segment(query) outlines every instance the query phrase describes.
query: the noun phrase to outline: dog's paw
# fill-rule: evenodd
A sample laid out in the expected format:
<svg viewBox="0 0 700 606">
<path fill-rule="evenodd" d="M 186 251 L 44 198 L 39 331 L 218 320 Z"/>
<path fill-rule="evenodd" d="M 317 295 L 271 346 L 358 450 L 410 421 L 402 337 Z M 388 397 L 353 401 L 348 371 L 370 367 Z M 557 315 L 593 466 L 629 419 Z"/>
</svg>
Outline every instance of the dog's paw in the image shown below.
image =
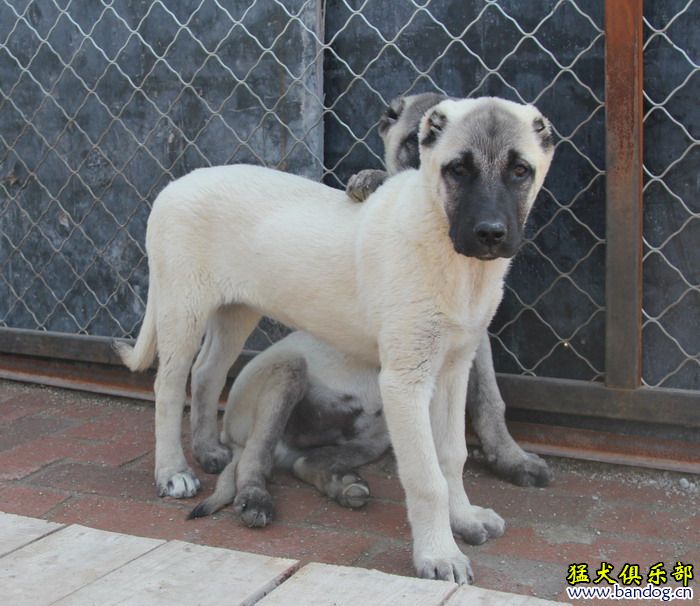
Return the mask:
<svg viewBox="0 0 700 606">
<path fill-rule="evenodd" d="M 545 460 L 535 454 L 523 452 L 524 457 L 513 460 L 496 460 L 492 461 L 487 459 L 497 474 L 513 484 L 526 487 L 530 486 L 539 487 L 543 487 L 549 485 L 553 478 L 553 474 Z"/>
<path fill-rule="evenodd" d="M 368 198 L 372 193 L 382 185 L 387 178 L 387 174 L 385 171 L 373 169 L 365 169 L 354 175 L 349 180 L 346 189 L 346 193 L 353 201 L 362 202 Z"/>
<path fill-rule="evenodd" d="M 467 556 L 458 551 L 458 552 L 449 556 L 415 556 L 414 561 L 418 576 L 423 578 L 449 581 L 461 584 L 472 584 L 474 578 L 469 559 Z"/>
<path fill-rule="evenodd" d="M 501 516 L 491 509 L 471 505 L 466 511 L 460 512 L 459 518 L 451 520 L 451 524 L 453 532 L 468 544 L 477 545 L 483 544 L 490 539 L 502 536 L 505 530 L 505 522 Z"/>
<path fill-rule="evenodd" d="M 217 442 L 216 443 L 203 445 L 193 444 L 193 451 L 195 459 L 205 472 L 211 474 L 219 474 L 232 459 L 232 453 L 230 449 Z"/>
<path fill-rule="evenodd" d="M 161 497 L 185 498 L 195 496 L 200 488 L 200 481 L 191 470 L 187 469 L 186 470 L 170 474 L 162 474 L 163 477 L 157 479 L 156 482 L 158 494 Z"/>
<path fill-rule="evenodd" d="M 274 510 L 273 500 L 270 494 L 263 488 L 256 486 L 245 486 L 238 493 L 234 501 L 234 509 L 244 523 L 249 527 L 264 527 L 268 525 L 272 519 Z"/>
<path fill-rule="evenodd" d="M 341 488 L 335 498 L 338 503 L 343 506 L 349 508 L 360 508 L 366 505 L 370 497 L 370 491 L 367 482 L 358 475 L 354 473 L 350 473 L 343 475 L 340 479 Z"/>
</svg>

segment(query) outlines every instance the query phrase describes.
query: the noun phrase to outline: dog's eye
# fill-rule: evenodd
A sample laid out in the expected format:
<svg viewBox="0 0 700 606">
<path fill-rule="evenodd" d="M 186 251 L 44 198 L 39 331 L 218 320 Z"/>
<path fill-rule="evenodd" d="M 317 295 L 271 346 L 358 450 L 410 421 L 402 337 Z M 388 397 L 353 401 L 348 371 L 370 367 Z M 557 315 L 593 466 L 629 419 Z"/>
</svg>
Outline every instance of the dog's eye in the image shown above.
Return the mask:
<svg viewBox="0 0 700 606">
<path fill-rule="evenodd" d="M 530 168 L 524 164 L 519 163 L 515 165 L 512 170 L 513 175 L 518 179 L 522 179 L 528 176 L 530 172 Z"/>
<path fill-rule="evenodd" d="M 469 174 L 469 168 L 461 161 L 454 161 L 448 165 L 447 169 L 449 173 L 460 178 Z"/>
<path fill-rule="evenodd" d="M 398 115 L 396 111 L 393 107 L 388 107 L 385 113 L 385 116 L 392 121 L 398 119 Z"/>
</svg>

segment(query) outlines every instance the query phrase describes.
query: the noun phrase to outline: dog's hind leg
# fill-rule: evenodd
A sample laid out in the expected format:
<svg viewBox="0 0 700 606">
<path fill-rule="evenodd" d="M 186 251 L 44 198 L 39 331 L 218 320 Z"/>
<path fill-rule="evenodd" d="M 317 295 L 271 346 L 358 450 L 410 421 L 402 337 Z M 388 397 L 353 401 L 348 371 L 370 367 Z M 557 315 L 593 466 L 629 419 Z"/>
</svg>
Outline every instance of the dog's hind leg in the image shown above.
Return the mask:
<svg viewBox="0 0 700 606">
<path fill-rule="evenodd" d="M 547 486 L 552 478 L 552 473 L 544 460 L 536 455 L 524 451 L 514 440 L 508 430 L 505 421 L 505 404 L 501 396 L 496 380 L 488 334 L 484 333 L 479 345 L 470 373 L 467 406 L 475 431 L 479 438 L 488 463 L 500 476 L 515 484 L 523 486 Z"/>
<path fill-rule="evenodd" d="M 155 385 L 156 414 L 155 419 L 156 446 L 155 453 L 155 480 L 159 496 L 169 496 L 178 498 L 194 496 L 199 488 L 199 481 L 186 462 L 181 443 L 181 430 L 187 380 L 191 364 L 204 332 L 208 310 L 201 309 L 196 313 L 184 309 L 180 302 L 173 301 L 159 306 L 159 315 L 157 323 L 159 364 Z"/>
<path fill-rule="evenodd" d="M 233 446 L 233 458 L 224 468 L 217 481 L 215 492 L 191 511 L 187 519 L 206 516 L 233 502 L 235 510 L 249 527 L 264 527 L 272 520 L 273 510 L 272 499 L 266 488 L 266 481 L 272 469 L 275 451 L 293 408 L 304 395 L 307 385 L 306 362 L 302 357 L 268 350 L 260 354 L 245 367 L 236 380 L 229 396 L 222 434 L 224 442 Z"/>
<path fill-rule="evenodd" d="M 228 372 L 240 353 L 247 338 L 254 329 L 261 317 L 259 313 L 252 309 L 243 305 L 226 305 L 216 310 L 209 320 L 205 339 L 192 371 L 192 390 L 191 413 L 192 445 L 195 459 L 207 473 L 219 473 L 231 459 L 230 450 L 219 442 L 217 425 L 218 403 Z"/>
<path fill-rule="evenodd" d="M 333 446 L 325 446 L 301 450 L 291 464 L 291 470 L 297 478 L 316 487 L 319 491 L 346 508 L 359 508 L 366 504 L 370 496 L 370 490 L 365 480 L 357 473 L 356 469 L 379 458 L 390 446 L 387 432 L 383 430 L 358 436 L 354 439 L 345 443 Z"/>
<path fill-rule="evenodd" d="M 263 527 L 269 523 L 273 515 L 273 500 L 266 487 L 266 482 L 271 472 L 275 459 L 275 451 L 282 437 L 290 415 L 296 405 L 304 396 L 307 390 L 308 381 L 306 360 L 302 357 L 284 352 L 263 352 L 238 378 L 232 390 L 224 421 L 226 438 L 236 444 L 236 450 L 242 447 L 237 471 L 234 509 L 248 527 Z M 249 429 L 248 434 L 244 434 L 246 425 Z"/>
</svg>

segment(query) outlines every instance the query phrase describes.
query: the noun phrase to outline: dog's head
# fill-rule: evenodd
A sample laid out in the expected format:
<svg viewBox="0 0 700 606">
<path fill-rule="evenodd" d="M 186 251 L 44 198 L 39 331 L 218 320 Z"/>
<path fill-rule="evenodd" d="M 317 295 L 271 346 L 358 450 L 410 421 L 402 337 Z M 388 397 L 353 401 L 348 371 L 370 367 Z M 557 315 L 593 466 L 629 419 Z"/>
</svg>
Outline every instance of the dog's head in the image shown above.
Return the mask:
<svg viewBox="0 0 700 606">
<path fill-rule="evenodd" d="M 421 117 L 431 108 L 447 98 L 443 95 L 435 93 L 424 93 L 395 98 L 380 119 L 378 130 L 384 144 L 385 156 L 385 163 L 388 174 L 392 175 L 410 168 L 417 169 L 420 163 L 418 134 Z"/>
<path fill-rule="evenodd" d="M 427 111 L 420 122 L 419 135 L 420 165 L 428 191 L 441 203 L 449 223 L 449 236 L 456 251 L 460 254 L 485 260 L 513 256 L 521 244 L 525 221 L 551 163 L 554 147 L 550 124 L 534 106 L 520 104 L 496 98 L 445 100 Z"/>
</svg>

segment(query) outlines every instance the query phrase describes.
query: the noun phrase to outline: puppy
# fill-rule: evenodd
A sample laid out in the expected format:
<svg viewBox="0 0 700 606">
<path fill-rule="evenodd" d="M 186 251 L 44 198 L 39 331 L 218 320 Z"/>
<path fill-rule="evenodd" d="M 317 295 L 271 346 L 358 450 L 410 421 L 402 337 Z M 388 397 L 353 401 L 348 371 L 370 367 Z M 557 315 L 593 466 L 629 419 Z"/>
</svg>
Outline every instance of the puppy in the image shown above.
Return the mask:
<svg viewBox="0 0 700 606">
<path fill-rule="evenodd" d="M 521 486 L 547 486 L 552 479 L 552 475 L 545 461 L 536 455 L 523 451 L 513 439 L 505 424 L 505 405 L 497 384 L 488 334 L 484 333 L 478 349 L 470 372 L 467 406 L 475 432 L 479 438 L 488 463 L 495 472 L 505 479 Z M 420 163 L 418 133 L 420 119 L 426 111 L 448 97 L 434 93 L 425 93 L 397 98 L 392 102 L 380 120 L 378 131 L 384 143 L 386 171 L 367 169 L 351 177 L 346 190 L 351 199 L 361 203 L 391 175 L 410 168 L 418 168 Z"/>
<path fill-rule="evenodd" d="M 264 484 L 273 466 L 285 468 L 343 506 L 362 507 L 370 495 L 368 484 L 358 475 L 356 468 L 378 458 L 390 445 L 381 407 L 377 368 L 363 366 L 309 334 L 297 332 L 274 344 L 257 356 L 237 378 L 228 399 L 220 442 L 245 458 L 238 465 L 238 477 L 234 466 L 229 467 L 218 483 L 216 493 L 192 510 L 190 517 L 206 516 L 232 502 L 245 523 L 251 526 L 265 526 L 273 517 L 273 501 Z M 468 406 L 490 462 L 498 472 L 517 483 L 542 485 L 549 480 L 549 471 L 543 459 L 522 451 L 512 439 L 505 426 L 504 405 L 498 391 L 489 348 L 480 343 L 476 356 L 483 364 L 474 364 L 471 370 Z M 385 144 L 387 168 L 395 173 L 419 166 L 418 127 L 423 113 L 447 98 L 432 92 L 395 99 L 380 120 L 379 131 Z M 350 179 L 346 193 L 354 200 L 362 202 L 388 178 L 388 173 L 380 170 L 364 170 Z"/>
<path fill-rule="evenodd" d="M 187 373 L 205 330 L 208 336 L 194 371 L 213 380 L 212 393 L 221 388 L 227 371 L 262 314 L 308 332 L 369 367 L 379 368 L 380 396 L 405 495 L 414 543 L 414 563 L 420 576 L 471 582 L 470 563 L 454 542 L 453 532 L 473 542 L 503 532 L 503 520 L 492 511 L 470 505 L 461 480 L 466 451 L 463 434 L 468 372 L 477 347 L 501 299 L 506 269 L 522 238 L 523 224 L 548 171 L 553 151 L 548 125 L 536 108 L 493 98 L 442 101 L 420 121 L 420 168 L 395 174 L 361 205 L 349 205 L 343 193 L 295 176 L 253 166 L 229 166 L 198 170 L 168 185 L 154 202 L 146 237 L 150 274 L 149 293 L 144 322 L 135 346 L 118 345 L 123 360 L 132 370 L 149 366 L 157 351 L 160 361 L 156 383 L 156 482 L 161 494 L 180 496 L 196 491 L 197 481 L 185 460 L 179 439 Z"/>
</svg>

